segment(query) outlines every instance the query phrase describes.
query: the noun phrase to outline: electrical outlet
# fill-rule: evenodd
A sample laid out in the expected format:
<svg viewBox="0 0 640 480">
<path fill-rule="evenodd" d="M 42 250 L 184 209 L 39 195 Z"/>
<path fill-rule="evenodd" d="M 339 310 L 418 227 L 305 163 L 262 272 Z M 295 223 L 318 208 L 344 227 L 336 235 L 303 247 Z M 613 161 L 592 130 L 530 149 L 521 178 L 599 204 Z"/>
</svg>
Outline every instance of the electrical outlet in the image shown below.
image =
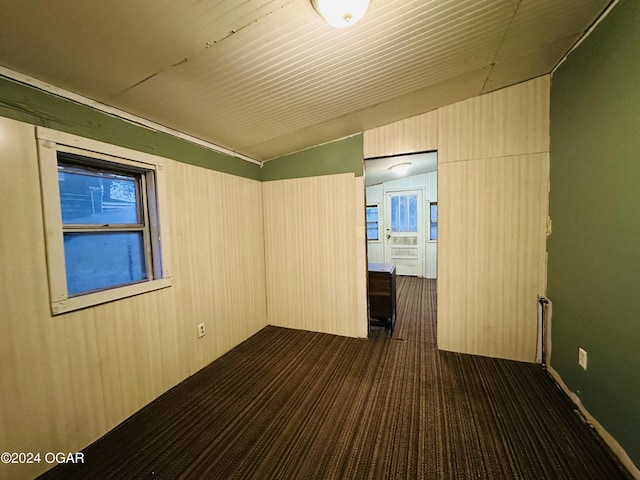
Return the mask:
<svg viewBox="0 0 640 480">
<path fill-rule="evenodd" d="M 197 325 L 198 331 L 198 338 L 200 338 L 204 336 L 205 334 L 205 325 L 204 323 L 200 323 Z"/>
<path fill-rule="evenodd" d="M 583 349 L 579 347 L 578 363 L 586 372 L 587 368 L 587 361 L 588 357 L 587 356 L 587 352 Z"/>
</svg>

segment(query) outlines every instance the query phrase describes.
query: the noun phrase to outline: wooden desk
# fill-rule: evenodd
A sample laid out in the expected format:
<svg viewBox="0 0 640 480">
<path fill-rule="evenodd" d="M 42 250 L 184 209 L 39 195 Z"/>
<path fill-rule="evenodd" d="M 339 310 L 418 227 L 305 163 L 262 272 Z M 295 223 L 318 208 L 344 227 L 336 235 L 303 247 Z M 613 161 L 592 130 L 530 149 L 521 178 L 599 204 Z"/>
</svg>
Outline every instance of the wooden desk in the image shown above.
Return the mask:
<svg viewBox="0 0 640 480">
<path fill-rule="evenodd" d="M 395 265 L 390 264 L 368 263 L 368 293 L 370 312 L 370 324 L 382 325 L 389 329 L 392 336 L 395 324 L 397 308 L 396 307 L 396 272 Z"/>
</svg>

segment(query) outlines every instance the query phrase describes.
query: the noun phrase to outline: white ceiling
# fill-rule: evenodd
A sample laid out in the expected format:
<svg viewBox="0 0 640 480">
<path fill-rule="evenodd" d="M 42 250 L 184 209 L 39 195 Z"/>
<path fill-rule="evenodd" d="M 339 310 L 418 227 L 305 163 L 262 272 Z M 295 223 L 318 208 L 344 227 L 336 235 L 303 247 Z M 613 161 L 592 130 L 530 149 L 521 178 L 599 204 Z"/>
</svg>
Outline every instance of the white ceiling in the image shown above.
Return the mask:
<svg viewBox="0 0 640 480">
<path fill-rule="evenodd" d="M 259 160 L 266 160 L 411 116 L 548 73 L 608 6 L 609 0 L 372 0 L 366 18 L 349 29 L 333 29 L 318 16 L 308 0 L 111 0 L 104 2 L 81 0 L 0 0 L 0 66 Z"/>
<path fill-rule="evenodd" d="M 436 171 L 437 169 L 437 152 L 423 152 L 407 155 L 401 155 L 365 160 L 365 185 L 368 186 L 379 184 L 404 177 L 413 176 Z M 391 167 L 403 163 L 408 163 L 410 164 L 406 172 L 401 175 L 390 170 Z"/>
</svg>

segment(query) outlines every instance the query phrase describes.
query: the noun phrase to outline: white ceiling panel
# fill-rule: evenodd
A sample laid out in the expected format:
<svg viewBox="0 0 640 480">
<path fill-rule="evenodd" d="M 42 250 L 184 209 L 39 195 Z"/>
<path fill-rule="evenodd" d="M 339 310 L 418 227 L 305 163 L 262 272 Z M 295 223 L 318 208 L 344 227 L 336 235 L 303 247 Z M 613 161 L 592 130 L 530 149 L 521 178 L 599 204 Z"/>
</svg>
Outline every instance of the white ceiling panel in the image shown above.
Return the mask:
<svg viewBox="0 0 640 480">
<path fill-rule="evenodd" d="M 1 65 L 97 100 L 104 100 L 204 50 L 208 42 L 213 42 L 227 35 L 230 29 L 260 14 L 268 0 L 257 2 L 145 1 L 111 0 L 107 2 L 90 2 L 74 0 L 58 0 L 51 2 L 32 0 L 1 0 L 0 5 L 0 16 L 3 20 L 0 47 Z"/>
<path fill-rule="evenodd" d="M 526 52 L 520 55 L 507 58 L 495 63 L 492 67 L 485 84 L 482 93 L 490 92 L 519 82 L 523 78 L 532 78 L 537 76 L 537 72 L 544 71 L 551 71 L 567 52 L 575 43 L 579 37 L 575 36 L 574 37 L 564 38 Z"/>
<path fill-rule="evenodd" d="M 333 29 L 317 15 L 309 0 L 112 0 L 108 2 L 88 2 L 84 0 L 58 0 L 52 3 L 34 0 L 0 0 L 0 66 L 103 103 L 262 161 L 417 114 L 468 97 L 547 74 L 609 4 L 609 0 L 373 0 L 363 21 L 348 29 Z"/>
<path fill-rule="evenodd" d="M 597 18 L 611 0 L 563 0 L 559 1 L 547 0 L 522 0 L 514 18 L 506 33 L 504 41 L 495 57 L 497 62 L 534 50 L 538 50 L 546 45 L 554 43 L 562 39 L 579 37 Z"/>
</svg>

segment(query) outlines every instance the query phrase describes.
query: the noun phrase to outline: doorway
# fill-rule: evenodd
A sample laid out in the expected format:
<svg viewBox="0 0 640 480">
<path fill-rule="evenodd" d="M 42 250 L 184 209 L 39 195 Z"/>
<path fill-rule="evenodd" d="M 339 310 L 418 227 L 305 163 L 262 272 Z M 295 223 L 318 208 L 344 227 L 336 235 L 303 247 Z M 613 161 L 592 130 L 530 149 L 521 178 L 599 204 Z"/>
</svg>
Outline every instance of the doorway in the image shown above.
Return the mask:
<svg viewBox="0 0 640 480">
<path fill-rule="evenodd" d="M 367 254 L 369 263 L 395 264 L 397 275 L 416 276 L 435 279 L 437 270 L 437 210 L 432 206 L 437 205 L 437 151 L 366 159 L 365 166 Z M 399 172 L 392 167 L 404 166 L 404 171 Z"/>
</svg>

